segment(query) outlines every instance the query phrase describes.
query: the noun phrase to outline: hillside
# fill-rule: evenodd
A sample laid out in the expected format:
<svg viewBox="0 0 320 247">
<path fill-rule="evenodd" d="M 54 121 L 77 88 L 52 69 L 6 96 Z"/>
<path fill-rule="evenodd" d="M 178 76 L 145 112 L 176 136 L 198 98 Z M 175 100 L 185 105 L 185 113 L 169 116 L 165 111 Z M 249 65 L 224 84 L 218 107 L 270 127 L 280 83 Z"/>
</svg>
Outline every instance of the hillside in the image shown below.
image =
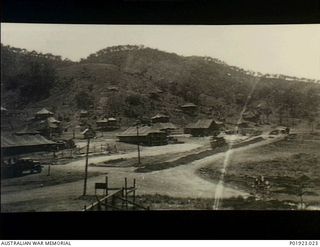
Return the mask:
<svg viewBox="0 0 320 247">
<path fill-rule="evenodd" d="M 36 53 L 1 45 L 1 68 L 2 107 L 23 109 L 27 112 L 34 112 L 35 108 L 46 107 L 59 113 L 60 117 L 69 121 L 75 118 L 80 109 L 87 109 L 95 113 L 91 115 L 96 117 L 109 116 L 119 116 L 128 124 L 137 118 L 147 118 L 159 112 L 168 113 L 175 123 L 185 123 L 193 118 L 181 112 L 180 105 L 189 102 L 199 105 L 199 116 L 210 116 L 220 119 L 238 116 L 254 84 L 256 86 L 248 105 L 248 109 L 253 109 L 260 104 L 270 111 L 272 121 L 276 121 L 283 116 L 288 116 L 294 118 L 312 119 L 318 117 L 320 101 L 320 84 L 314 81 L 292 77 L 263 75 L 259 73 L 248 72 L 236 67 L 227 65 L 217 59 L 193 56 L 185 57 L 141 46 L 124 46 L 110 47 L 99 51 L 78 62 L 67 61 L 52 55 Z"/>
</svg>

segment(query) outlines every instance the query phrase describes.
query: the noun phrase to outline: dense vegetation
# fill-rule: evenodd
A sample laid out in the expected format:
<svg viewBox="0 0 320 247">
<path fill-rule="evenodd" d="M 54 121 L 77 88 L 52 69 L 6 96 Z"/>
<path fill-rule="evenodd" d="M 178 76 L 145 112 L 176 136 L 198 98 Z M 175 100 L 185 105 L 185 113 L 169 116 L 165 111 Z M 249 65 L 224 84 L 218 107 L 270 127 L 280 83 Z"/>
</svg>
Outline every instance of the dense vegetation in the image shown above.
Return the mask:
<svg viewBox="0 0 320 247">
<path fill-rule="evenodd" d="M 255 88 L 248 104 L 248 109 L 254 109 L 257 105 L 262 103 L 266 115 L 270 115 L 279 122 L 286 117 L 307 119 L 311 121 L 318 116 L 320 101 L 320 84 L 314 81 L 280 75 L 276 76 L 265 75 L 244 70 L 233 66 L 229 66 L 217 59 L 206 57 L 185 57 L 141 46 L 122 46 L 110 47 L 99 51 L 76 63 L 64 60 L 60 57 L 49 54 L 41 54 L 24 50 L 1 45 L 2 57 L 1 63 L 2 71 L 2 85 L 4 97 L 4 104 L 22 102 L 21 106 L 42 106 L 58 108 L 62 111 L 72 114 L 81 109 L 91 109 L 97 111 L 102 115 L 115 115 L 127 118 L 148 117 L 158 112 L 165 112 L 178 122 L 188 120 L 188 116 L 183 115 L 179 109 L 180 105 L 190 101 L 200 106 L 199 115 L 214 116 L 221 119 L 239 114 L 254 86 Z"/>
<path fill-rule="evenodd" d="M 57 77 L 56 70 L 57 67 L 66 65 L 72 63 L 72 61 L 64 60 L 59 56 L 55 56 L 51 54 L 44 54 L 33 51 L 30 52 L 24 49 L 21 49 L 8 46 L 3 46 L 1 43 L 1 86 L 4 92 L 4 96 L 6 96 L 6 92 L 15 92 L 18 99 L 17 104 L 25 104 L 31 102 L 35 102 L 50 97 L 50 90 L 53 86 Z"/>
</svg>

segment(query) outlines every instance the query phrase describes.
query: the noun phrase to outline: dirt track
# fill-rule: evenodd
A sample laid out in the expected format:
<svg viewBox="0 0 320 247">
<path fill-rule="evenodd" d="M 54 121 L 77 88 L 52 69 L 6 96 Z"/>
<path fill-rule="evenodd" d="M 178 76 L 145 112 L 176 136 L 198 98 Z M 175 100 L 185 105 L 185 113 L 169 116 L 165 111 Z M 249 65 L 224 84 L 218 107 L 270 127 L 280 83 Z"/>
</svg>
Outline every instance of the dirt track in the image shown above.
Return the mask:
<svg viewBox="0 0 320 247">
<path fill-rule="evenodd" d="M 111 186 L 122 186 L 124 177 L 128 178 L 130 183 L 133 178 L 137 179 L 138 194 L 159 194 L 177 197 L 210 198 L 214 197 L 216 185 L 203 179 L 196 175 L 196 170 L 225 155 L 225 153 L 220 153 L 195 161 L 187 165 L 179 166 L 173 168 L 147 173 L 134 173 L 134 167 L 117 168 L 119 167 L 90 167 L 90 171 L 101 172 L 101 176 L 92 177 L 88 179 L 88 194 L 94 194 L 94 190 L 93 186 L 95 182 L 103 182 L 106 173 L 108 173 Z M 84 202 L 77 201 L 83 190 L 83 179 L 79 181 L 21 191 L 17 192 L 7 193 L 2 195 L 2 205 L 13 204 L 24 204 L 23 210 L 50 211 L 77 210 L 81 210 Z M 162 148 L 146 148 L 142 151 L 144 156 L 149 156 L 193 150 L 199 148 L 201 145 L 193 144 L 182 144 L 180 145 L 169 145 Z M 65 171 L 76 170 L 84 170 L 84 160 L 79 160 L 63 165 L 54 167 L 54 169 L 61 169 Z M 96 157 L 90 158 L 90 162 L 100 162 L 121 157 L 126 158 L 135 157 L 135 152 L 120 155 Z M 282 137 L 265 140 L 260 142 L 236 149 L 232 151 L 234 154 L 243 150 L 253 148 L 280 140 Z M 226 198 L 240 195 L 244 196 L 248 195 L 244 191 L 240 191 L 236 188 L 231 188 L 225 187 L 223 196 Z"/>
</svg>

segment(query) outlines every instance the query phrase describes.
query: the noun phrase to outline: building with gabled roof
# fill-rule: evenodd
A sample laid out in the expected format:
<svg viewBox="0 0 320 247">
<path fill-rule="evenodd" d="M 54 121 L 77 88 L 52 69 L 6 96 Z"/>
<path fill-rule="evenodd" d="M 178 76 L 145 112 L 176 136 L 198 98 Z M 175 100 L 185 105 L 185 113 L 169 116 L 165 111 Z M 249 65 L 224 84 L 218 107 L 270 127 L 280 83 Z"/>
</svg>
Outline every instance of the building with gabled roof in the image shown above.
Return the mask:
<svg viewBox="0 0 320 247">
<path fill-rule="evenodd" d="M 104 118 L 96 121 L 97 130 L 104 131 L 110 131 L 115 130 L 120 128 L 120 125 L 117 119 L 112 117 L 108 118 Z"/>
<path fill-rule="evenodd" d="M 151 118 L 152 123 L 165 123 L 169 122 L 169 116 L 164 114 L 159 113 L 154 116 L 152 117 Z"/>
<path fill-rule="evenodd" d="M 198 108 L 198 106 L 193 103 L 187 103 L 183 105 L 182 104 L 181 108 L 184 113 L 193 115 L 194 114 L 195 114 Z"/>
<path fill-rule="evenodd" d="M 50 111 L 45 108 L 42 108 L 40 111 L 36 112 L 35 117 L 38 119 L 42 119 L 50 117 L 54 115 L 54 113 Z"/>
<path fill-rule="evenodd" d="M 193 136 L 207 136 L 214 135 L 218 132 L 219 132 L 222 127 L 223 127 L 223 123 L 212 119 L 200 119 L 193 123 L 188 124 L 185 128 L 185 134 L 190 134 Z"/>
<path fill-rule="evenodd" d="M 1 153 L 6 156 L 9 155 L 16 155 L 30 153 L 34 152 L 51 151 L 53 147 L 57 145 L 57 143 L 47 139 L 41 135 L 37 134 L 33 135 L 28 134 L 22 135 L 18 135 L 12 134 L 14 135 L 1 135 Z"/>
<path fill-rule="evenodd" d="M 178 127 L 172 123 L 171 122 L 168 122 L 164 123 L 156 123 L 152 125 L 155 128 L 165 132 L 169 135 L 173 133 L 171 132 L 175 130 L 178 129 Z"/>
<path fill-rule="evenodd" d="M 86 110 L 81 110 L 79 114 L 80 118 L 84 118 L 88 117 L 88 111 Z"/>
<path fill-rule="evenodd" d="M 138 128 L 136 127 L 130 127 L 126 130 L 117 136 L 121 142 L 125 142 L 135 144 L 139 144 L 143 145 L 152 146 L 164 145 L 168 144 L 167 135 L 167 133 L 158 129 L 154 127 L 147 126 L 143 126 Z"/>
</svg>

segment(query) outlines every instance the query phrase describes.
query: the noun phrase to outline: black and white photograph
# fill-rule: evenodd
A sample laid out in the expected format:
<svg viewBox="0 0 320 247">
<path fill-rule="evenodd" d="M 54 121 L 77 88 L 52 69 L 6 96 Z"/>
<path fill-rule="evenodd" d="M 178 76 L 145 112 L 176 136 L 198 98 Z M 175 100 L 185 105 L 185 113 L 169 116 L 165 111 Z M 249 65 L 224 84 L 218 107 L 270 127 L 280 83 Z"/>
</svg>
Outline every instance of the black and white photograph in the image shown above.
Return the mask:
<svg viewBox="0 0 320 247">
<path fill-rule="evenodd" d="M 149 25 L 1 23 L 1 212 L 147 211 L 172 210 L 320 210 L 320 24 L 291 25 Z"/>
</svg>

